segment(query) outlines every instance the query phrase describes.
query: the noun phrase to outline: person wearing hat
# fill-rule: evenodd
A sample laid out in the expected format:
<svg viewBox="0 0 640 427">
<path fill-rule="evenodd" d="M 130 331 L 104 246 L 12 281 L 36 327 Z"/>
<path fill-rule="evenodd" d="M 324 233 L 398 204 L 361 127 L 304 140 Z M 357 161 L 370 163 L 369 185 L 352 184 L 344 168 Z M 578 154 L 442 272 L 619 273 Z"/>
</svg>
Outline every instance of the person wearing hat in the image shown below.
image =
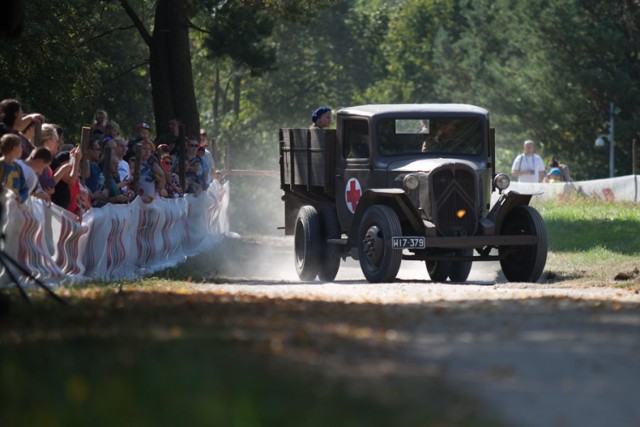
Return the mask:
<svg viewBox="0 0 640 427">
<path fill-rule="evenodd" d="M 557 168 L 560 173 L 560 180 L 564 182 L 571 182 L 573 181 L 569 167 L 565 164 L 559 163 L 555 155 L 551 157 L 553 158 L 549 161 L 548 166 L 550 169 Z"/>
<path fill-rule="evenodd" d="M 552 168 L 551 168 L 549 172 L 545 177 L 543 181 L 543 182 L 548 183 L 558 182 L 562 182 L 562 179 L 560 169 L 556 167 Z"/>
<path fill-rule="evenodd" d="M 516 157 L 512 166 L 512 175 L 518 178 L 518 182 L 535 183 L 541 182 L 545 176 L 545 168 L 541 157 L 534 153 L 535 145 L 532 140 L 527 140 L 523 142 L 524 152 Z"/>
<path fill-rule="evenodd" d="M 323 129 L 327 127 L 331 124 L 331 118 L 332 112 L 330 108 L 326 106 L 317 109 L 313 112 L 311 117 L 312 121 L 311 129 Z"/>
<path fill-rule="evenodd" d="M 128 151 L 133 151 L 136 145 L 142 141 L 149 138 L 150 132 L 150 127 L 146 122 L 142 122 L 136 125 L 136 136 L 129 139 L 128 144 Z"/>
</svg>

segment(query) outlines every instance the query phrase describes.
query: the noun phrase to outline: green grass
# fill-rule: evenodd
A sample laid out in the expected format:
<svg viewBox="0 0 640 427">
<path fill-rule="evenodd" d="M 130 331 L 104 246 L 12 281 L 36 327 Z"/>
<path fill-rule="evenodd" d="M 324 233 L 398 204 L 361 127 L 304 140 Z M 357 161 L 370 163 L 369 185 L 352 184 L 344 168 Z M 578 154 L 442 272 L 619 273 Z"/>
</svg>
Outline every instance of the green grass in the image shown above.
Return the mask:
<svg viewBox="0 0 640 427">
<path fill-rule="evenodd" d="M 549 256 L 546 270 L 553 273 L 557 278 L 600 282 L 604 284 L 640 289 L 640 278 L 637 270 L 640 269 L 640 207 L 631 203 L 613 203 L 587 199 L 574 199 L 569 201 L 534 204 L 544 218 L 549 244 Z"/>
</svg>

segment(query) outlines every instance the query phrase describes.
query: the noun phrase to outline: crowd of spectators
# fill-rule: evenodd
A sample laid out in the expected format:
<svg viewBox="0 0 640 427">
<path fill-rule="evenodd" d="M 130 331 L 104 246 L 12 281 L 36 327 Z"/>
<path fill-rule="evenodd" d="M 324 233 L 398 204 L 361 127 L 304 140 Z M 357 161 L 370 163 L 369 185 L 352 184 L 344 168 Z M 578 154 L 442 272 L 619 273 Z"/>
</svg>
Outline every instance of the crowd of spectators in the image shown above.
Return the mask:
<svg viewBox="0 0 640 427">
<path fill-rule="evenodd" d="M 0 103 L 0 182 L 15 193 L 17 202 L 22 203 L 31 195 L 60 206 L 81 217 L 86 210 L 102 206 L 107 203 L 128 203 L 140 196 L 145 203 L 151 203 L 156 199 L 164 197 L 175 198 L 187 193 L 198 195 L 212 184 L 216 177 L 214 160 L 207 146 L 206 132 L 202 129 L 199 136 L 184 136 L 181 142 L 180 120 L 176 118 L 169 121 L 170 132 L 155 139 L 151 138 L 151 128 L 145 121 L 137 124 L 134 135 L 127 139 L 121 134 L 120 126 L 103 110 L 96 111 L 92 125 L 88 129 L 89 139 L 81 145 L 64 144 L 64 130 L 58 125 L 47 122 L 41 113 L 24 114 L 20 102 L 14 99 L 4 99 Z"/>
</svg>

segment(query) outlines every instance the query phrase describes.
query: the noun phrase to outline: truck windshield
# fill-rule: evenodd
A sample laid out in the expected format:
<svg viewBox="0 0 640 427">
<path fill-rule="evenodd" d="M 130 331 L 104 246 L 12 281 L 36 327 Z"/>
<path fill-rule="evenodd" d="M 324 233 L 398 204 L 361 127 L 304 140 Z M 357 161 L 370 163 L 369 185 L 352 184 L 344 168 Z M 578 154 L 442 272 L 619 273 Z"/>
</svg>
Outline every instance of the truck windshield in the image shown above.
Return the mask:
<svg viewBox="0 0 640 427">
<path fill-rule="evenodd" d="M 420 118 L 415 119 L 380 119 L 377 126 L 379 151 L 381 155 L 386 156 L 427 153 L 446 154 L 479 155 L 483 153 L 483 130 L 482 121 L 478 118 Z"/>
</svg>

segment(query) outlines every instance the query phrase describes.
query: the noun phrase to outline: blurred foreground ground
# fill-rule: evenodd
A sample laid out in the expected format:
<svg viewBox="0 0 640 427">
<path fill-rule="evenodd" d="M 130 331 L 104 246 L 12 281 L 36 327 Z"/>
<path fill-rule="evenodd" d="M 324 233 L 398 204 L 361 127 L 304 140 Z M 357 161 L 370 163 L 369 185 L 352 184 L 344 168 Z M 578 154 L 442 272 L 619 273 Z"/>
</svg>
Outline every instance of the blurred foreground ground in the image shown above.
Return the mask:
<svg viewBox="0 0 640 427">
<path fill-rule="evenodd" d="M 369 284 L 364 280 L 357 261 L 349 260 L 343 263 L 335 283 L 299 283 L 294 270 L 291 238 L 270 238 L 265 240 L 227 242 L 217 263 L 219 269 L 213 283 L 196 285 L 199 290 L 224 294 L 264 296 L 270 299 L 287 299 L 334 302 L 346 305 L 342 317 L 373 306 L 387 313 L 378 322 L 362 325 L 371 334 L 382 334 L 387 342 L 396 343 L 398 354 L 376 361 L 369 369 L 397 373 L 428 372 L 456 389 L 471 392 L 486 404 L 486 409 L 511 425 L 528 426 L 640 426 L 640 407 L 635 404 L 636 387 L 640 374 L 640 297 L 636 291 L 607 287 L 597 283 L 575 283 L 569 280 L 540 284 L 506 283 L 500 272 L 499 263 L 476 263 L 467 284 L 438 284 L 429 282 L 424 263 L 404 261 L 397 279 L 393 284 Z M 340 330 L 341 321 L 330 315 L 321 327 Z"/>
<path fill-rule="evenodd" d="M 403 263 L 398 280 L 390 284 L 367 284 L 355 261 L 344 262 L 335 284 L 297 281 L 290 238 L 227 239 L 218 250 L 188 260 L 185 264 L 153 278 L 129 283 L 101 284 L 58 291 L 71 303 L 66 308 L 42 297 L 31 310 L 12 293 L 11 308 L 0 321 L 0 425 L 74 425 L 355 426 L 640 426 L 640 409 L 635 396 L 640 370 L 640 298 L 635 292 L 594 284 L 577 284 L 566 280 L 545 284 L 504 284 L 496 264 L 478 264 L 467 284 L 431 284 L 422 263 Z"/>
</svg>

